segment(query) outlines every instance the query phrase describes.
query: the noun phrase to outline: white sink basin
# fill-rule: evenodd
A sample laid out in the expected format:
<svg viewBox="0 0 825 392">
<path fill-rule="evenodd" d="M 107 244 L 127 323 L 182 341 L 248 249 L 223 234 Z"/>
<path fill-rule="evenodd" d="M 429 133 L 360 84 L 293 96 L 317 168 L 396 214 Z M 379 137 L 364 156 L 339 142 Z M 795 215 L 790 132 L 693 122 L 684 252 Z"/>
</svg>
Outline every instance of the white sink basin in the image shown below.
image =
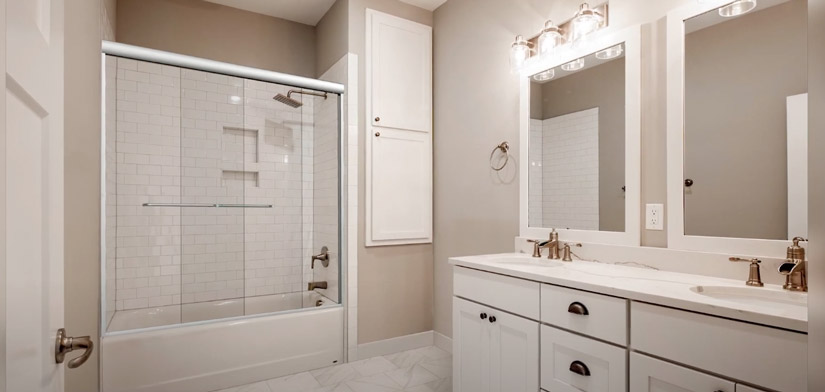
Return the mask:
<svg viewBox="0 0 825 392">
<path fill-rule="evenodd" d="M 801 308 L 807 311 L 807 294 L 798 292 L 783 291 L 772 289 L 749 287 L 707 286 L 696 286 L 691 288 L 692 291 L 702 295 L 721 300 L 747 305 L 764 306 L 786 308 Z"/>
</svg>

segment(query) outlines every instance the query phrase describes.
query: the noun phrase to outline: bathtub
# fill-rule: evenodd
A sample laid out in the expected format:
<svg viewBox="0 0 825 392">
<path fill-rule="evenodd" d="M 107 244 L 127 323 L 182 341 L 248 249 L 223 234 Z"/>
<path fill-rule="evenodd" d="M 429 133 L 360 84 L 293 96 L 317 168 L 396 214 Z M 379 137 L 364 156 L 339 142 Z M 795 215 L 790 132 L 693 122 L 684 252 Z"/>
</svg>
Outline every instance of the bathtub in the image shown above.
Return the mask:
<svg viewBox="0 0 825 392">
<path fill-rule="evenodd" d="M 115 312 L 109 330 L 143 325 L 147 329 L 122 332 L 109 332 L 101 338 L 101 386 L 103 392 L 206 392 L 308 370 L 334 365 L 343 361 L 344 308 L 315 292 L 303 292 L 157 308 Z M 214 321 L 202 321 L 216 317 L 223 319 Z M 190 324 L 177 324 L 182 321 Z"/>
</svg>

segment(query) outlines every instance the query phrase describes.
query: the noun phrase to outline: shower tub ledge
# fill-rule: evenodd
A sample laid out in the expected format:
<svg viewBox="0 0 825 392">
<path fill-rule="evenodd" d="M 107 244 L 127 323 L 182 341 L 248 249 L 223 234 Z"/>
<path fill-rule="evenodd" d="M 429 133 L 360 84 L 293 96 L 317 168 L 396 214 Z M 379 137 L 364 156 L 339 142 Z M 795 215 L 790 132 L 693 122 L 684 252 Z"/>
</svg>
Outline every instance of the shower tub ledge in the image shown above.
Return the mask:
<svg viewBox="0 0 825 392">
<path fill-rule="evenodd" d="M 343 306 L 326 307 L 245 318 L 241 318 L 196 325 L 186 325 L 133 333 L 105 336 L 101 340 L 101 386 L 103 392 L 207 392 L 332 365 L 343 362 Z"/>
</svg>

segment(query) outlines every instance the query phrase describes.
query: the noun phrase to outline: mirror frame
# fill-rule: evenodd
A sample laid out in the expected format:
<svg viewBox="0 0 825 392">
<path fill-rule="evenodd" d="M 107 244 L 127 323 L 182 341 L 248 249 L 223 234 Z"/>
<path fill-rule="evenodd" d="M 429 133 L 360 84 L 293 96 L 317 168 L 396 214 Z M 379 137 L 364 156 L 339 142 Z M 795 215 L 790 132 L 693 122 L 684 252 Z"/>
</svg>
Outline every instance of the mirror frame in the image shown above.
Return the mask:
<svg viewBox="0 0 825 392">
<path fill-rule="evenodd" d="M 593 34 L 587 41 L 574 48 L 566 46 L 549 59 L 530 58 L 520 74 L 519 140 L 520 206 L 520 236 L 538 239 L 548 239 L 551 228 L 530 227 L 528 219 L 529 159 L 528 155 L 531 75 L 552 68 L 603 49 L 620 44 L 625 46 L 625 198 L 625 223 L 623 232 L 618 232 L 564 229 L 558 229 L 560 241 L 632 246 L 639 246 L 641 235 L 640 199 L 641 187 L 641 27 L 637 25 L 616 31 L 604 30 Z"/>
<path fill-rule="evenodd" d="M 724 237 L 698 236 L 685 234 L 684 221 L 685 206 L 684 183 L 684 90 L 685 57 L 684 52 L 685 41 L 684 37 L 686 20 L 730 3 L 732 0 L 709 0 L 703 3 L 692 2 L 668 13 L 666 18 L 667 98 L 667 228 L 668 248 L 673 249 L 748 256 L 785 258 L 786 248 L 793 243 L 789 240 L 777 240 Z"/>
</svg>

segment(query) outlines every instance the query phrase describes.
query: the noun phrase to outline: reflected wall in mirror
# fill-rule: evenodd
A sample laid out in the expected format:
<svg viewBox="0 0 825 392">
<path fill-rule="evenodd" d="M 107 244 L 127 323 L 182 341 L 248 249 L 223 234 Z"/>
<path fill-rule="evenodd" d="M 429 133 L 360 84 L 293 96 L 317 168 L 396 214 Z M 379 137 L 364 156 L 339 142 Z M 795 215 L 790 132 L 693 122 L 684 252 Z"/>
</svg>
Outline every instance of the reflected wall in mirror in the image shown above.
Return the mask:
<svg viewBox="0 0 825 392">
<path fill-rule="evenodd" d="M 798 236 L 807 236 L 807 97 L 806 0 L 760 0 L 756 8 L 739 16 L 723 17 L 724 6 L 685 21 L 684 100 L 684 235 L 784 240 Z"/>
<path fill-rule="evenodd" d="M 531 76 L 530 87 L 528 217 L 529 227 L 625 232 L 625 69 L 624 46 L 619 44 Z"/>
</svg>

